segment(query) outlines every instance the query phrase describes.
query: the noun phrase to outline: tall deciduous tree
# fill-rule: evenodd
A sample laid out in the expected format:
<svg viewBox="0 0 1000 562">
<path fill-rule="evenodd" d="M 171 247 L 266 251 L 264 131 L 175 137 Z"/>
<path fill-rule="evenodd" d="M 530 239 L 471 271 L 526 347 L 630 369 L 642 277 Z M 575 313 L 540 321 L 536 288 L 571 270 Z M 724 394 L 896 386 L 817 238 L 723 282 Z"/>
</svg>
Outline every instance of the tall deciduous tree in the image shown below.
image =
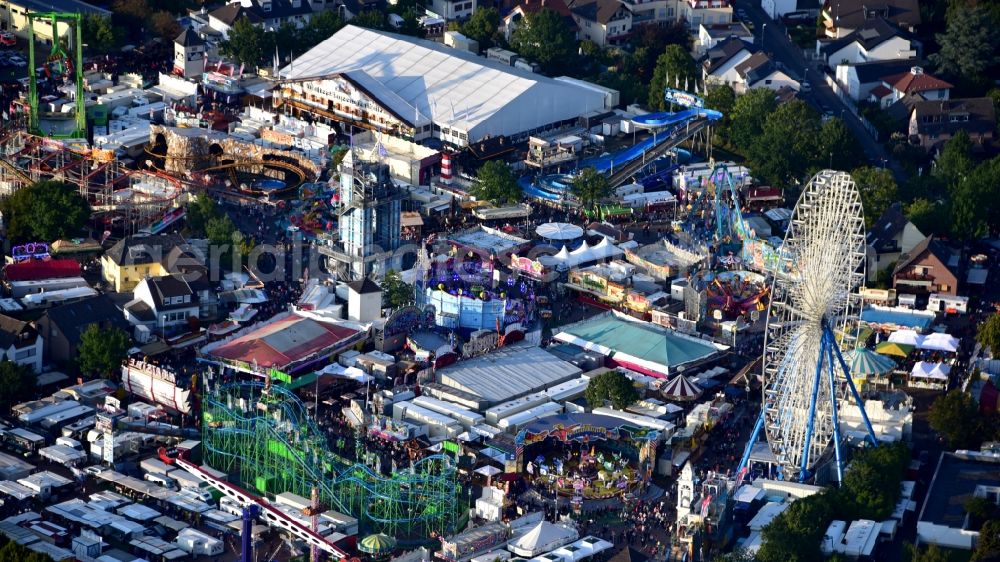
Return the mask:
<svg viewBox="0 0 1000 562">
<path fill-rule="evenodd" d="M 392 270 L 388 270 L 385 275 L 382 283 L 383 305 L 394 310 L 413 303 L 414 299 L 414 290 L 412 286 L 403 281 L 398 272 Z"/>
<path fill-rule="evenodd" d="M 0 411 L 8 412 L 12 406 L 21 401 L 32 398 L 35 392 L 37 380 L 37 375 L 28 367 L 17 364 L 4 359 L 0 364 Z"/>
<path fill-rule="evenodd" d="M 266 40 L 262 30 L 256 27 L 248 18 L 244 17 L 236 20 L 228 34 L 228 38 L 219 45 L 223 53 L 248 67 L 253 68 L 259 65 L 265 57 Z"/>
<path fill-rule="evenodd" d="M 114 27 L 111 23 L 110 18 L 97 14 L 89 13 L 82 16 L 82 29 L 81 31 L 83 43 L 87 45 L 88 52 L 92 53 L 94 52 L 102 54 L 110 52 L 117 47 L 123 37 L 120 29 Z"/>
<path fill-rule="evenodd" d="M 610 196 L 613 192 L 607 177 L 599 172 L 594 167 L 589 167 L 582 170 L 572 181 L 571 190 L 572 194 L 587 207 L 592 207 L 600 200 Z"/>
<path fill-rule="evenodd" d="M 156 11 L 150 17 L 149 24 L 154 33 L 165 40 L 172 41 L 180 34 L 181 28 L 174 15 L 166 11 Z"/>
<path fill-rule="evenodd" d="M 129 337 L 125 332 L 117 328 L 103 329 L 96 324 L 90 324 L 83 333 L 77 348 L 78 364 L 82 373 L 105 377 L 114 375 L 126 357 L 129 345 Z"/>
<path fill-rule="evenodd" d="M 21 189 L 5 200 L 0 205 L 7 228 L 7 237 L 15 241 L 50 241 L 81 236 L 83 227 L 90 217 L 91 211 L 89 204 L 77 191 L 74 186 L 56 181 L 42 181 Z"/>
<path fill-rule="evenodd" d="M 861 197 L 866 227 L 869 228 L 889 209 L 890 205 L 898 200 L 898 192 L 895 180 L 889 170 L 871 167 L 864 167 L 853 170 L 851 173 Z"/>
<path fill-rule="evenodd" d="M 802 179 L 810 168 L 815 166 L 819 150 L 820 119 L 816 112 L 802 101 L 794 100 L 780 105 L 766 117 L 761 135 L 752 139 L 746 150 L 756 176 L 776 185 L 783 185 Z"/>
<path fill-rule="evenodd" d="M 477 41 L 481 50 L 484 50 L 494 46 L 498 31 L 501 19 L 499 11 L 493 7 L 483 7 L 476 10 L 470 17 L 461 27 L 461 32 L 466 36 Z"/>
<path fill-rule="evenodd" d="M 919 198 L 912 201 L 905 209 L 905 215 L 917 228 L 923 235 L 940 234 L 944 234 L 948 233 L 950 211 L 944 202 L 933 202 L 925 198 Z"/>
<path fill-rule="evenodd" d="M 978 543 L 971 557 L 971 562 L 995 562 L 1000 560 L 1000 520 L 992 520 L 984 523 L 980 530 Z"/>
<path fill-rule="evenodd" d="M 939 72 L 961 83 L 969 84 L 969 89 L 978 89 L 988 85 L 993 72 L 1000 64 L 1000 23 L 983 4 L 949 11 L 946 32 L 935 36 L 940 46 L 939 52 L 929 56 Z"/>
<path fill-rule="evenodd" d="M 482 165 L 477 173 L 477 177 L 472 186 L 472 193 L 478 200 L 485 200 L 497 205 L 501 205 L 510 202 L 520 200 L 522 192 L 510 167 L 504 162 L 497 160 L 491 160 Z"/>
<path fill-rule="evenodd" d="M 665 109 L 667 104 L 664 98 L 664 89 L 678 86 L 683 89 L 686 84 L 689 89 L 694 89 L 700 77 L 696 63 L 687 50 L 680 45 L 672 44 L 667 46 L 664 52 L 657 59 L 649 92 L 649 106 L 654 109 Z"/>
<path fill-rule="evenodd" d="M 982 440 L 983 436 L 978 434 L 981 428 L 981 417 L 978 410 L 978 405 L 974 398 L 968 393 L 955 389 L 942 396 L 938 397 L 932 404 L 929 414 L 930 426 L 945 438 L 951 448 L 962 448 L 976 445 Z"/>
<path fill-rule="evenodd" d="M 820 132 L 820 144 L 819 165 L 837 170 L 850 170 L 864 162 L 863 153 L 859 144 L 842 119 L 836 117 L 823 122 Z"/>
<path fill-rule="evenodd" d="M 975 166 L 971 155 L 972 149 L 972 143 L 967 132 L 961 128 L 944 146 L 936 162 L 933 174 L 946 188 L 953 189 L 964 177 L 970 173 Z"/>
<path fill-rule="evenodd" d="M 1000 314 L 992 314 L 984 321 L 978 325 L 976 338 L 977 342 L 985 348 L 989 350 L 994 357 L 1000 357 Z"/>
<path fill-rule="evenodd" d="M 383 12 L 376 10 L 366 10 L 361 12 L 351 20 L 351 24 L 377 30 L 385 30 L 388 28 L 386 16 Z"/>
<path fill-rule="evenodd" d="M 967 174 L 961 177 L 951 191 L 951 202 L 953 235 L 962 240 L 970 240 L 990 233 L 998 227 L 997 221 L 1000 217 L 1000 156 L 979 165 Z"/>
<path fill-rule="evenodd" d="M 576 56 L 577 44 L 572 31 L 563 16 L 547 7 L 534 13 L 528 14 L 512 34 L 511 45 L 514 50 L 531 61 L 538 63 L 547 74 L 564 74 Z"/>
<path fill-rule="evenodd" d="M 768 116 L 777 109 L 774 91 L 766 88 L 756 88 L 737 98 L 734 104 L 730 121 L 730 135 L 733 143 L 744 152 L 754 140 L 762 134 L 765 122 Z"/>
<path fill-rule="evenodd" d="M 630 379 L 618 371 L 608 371 L 592 379 L 585 390 L 585 398 L 590 408 L 602 407 L 607 400 L 616 409 L 623 410 L 638 400 L 639 395 Z"/>
</svg>

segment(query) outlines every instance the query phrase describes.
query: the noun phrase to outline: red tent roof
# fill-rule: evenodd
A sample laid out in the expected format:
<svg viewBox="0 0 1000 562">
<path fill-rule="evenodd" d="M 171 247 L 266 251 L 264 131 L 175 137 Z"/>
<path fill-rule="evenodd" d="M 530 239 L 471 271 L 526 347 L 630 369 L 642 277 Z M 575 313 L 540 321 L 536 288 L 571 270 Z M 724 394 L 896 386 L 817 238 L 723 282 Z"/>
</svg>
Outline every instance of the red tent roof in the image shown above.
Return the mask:
<svg viewBox="0 0 1000 562">
<path fill-rule="evenodd" d="M 54 259 L 50 260 L 35 260 L 7 265 L 4 271 L 7 281 L 30 281 L 56 278 L 79 277 L 81 272 L 79 263 L 71 259 Z"/>
</svg>

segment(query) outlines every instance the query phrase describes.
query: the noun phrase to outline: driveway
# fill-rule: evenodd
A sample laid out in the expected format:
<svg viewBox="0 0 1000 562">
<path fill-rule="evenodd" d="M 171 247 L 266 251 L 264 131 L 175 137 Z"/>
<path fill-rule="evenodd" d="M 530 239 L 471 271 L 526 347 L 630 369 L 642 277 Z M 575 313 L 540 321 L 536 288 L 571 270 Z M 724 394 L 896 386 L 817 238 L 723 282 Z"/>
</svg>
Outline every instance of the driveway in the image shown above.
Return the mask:
<svg viewBox="0 0 1000 562">
<path fill-rule="evenodd" d="M 792 43 L 787 37 L 785 27 L 780 21 L 774 21 L 768 18 L 759 5 L 747 0 L 735 0 L 734 6 L 745 11 L 749 20 L 753 23 L 758 45 L 763 45 L 764 50 L 770 54 L 774 60 L 783 64 L 787 74 L 798 80 L 807 79 L 813 88 L 810 93 L 801 93 L 800 97 L 818 108 L 826 107 L 836 116 L 840 116 L 854 136 L 860 143 L 868 160 L 872 165 L 889 167 L 899 183 L 903 178 L 903 172 L 901 167 L 891 159 L 883 147 L 873 139 L 861 122 L 827 84 L 823 73 L 819 71 L 805 59 L 800 48 Z"/>
</svg>

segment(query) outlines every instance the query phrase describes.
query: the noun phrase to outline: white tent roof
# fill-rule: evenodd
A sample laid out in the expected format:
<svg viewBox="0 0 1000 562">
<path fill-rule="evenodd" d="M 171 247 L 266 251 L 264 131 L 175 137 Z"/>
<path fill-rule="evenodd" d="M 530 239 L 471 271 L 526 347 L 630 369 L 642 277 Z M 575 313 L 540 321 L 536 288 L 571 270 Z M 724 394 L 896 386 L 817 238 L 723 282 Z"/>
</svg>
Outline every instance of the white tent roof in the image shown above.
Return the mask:
<svg viewBox="0 0 1000 562">
<path fill-rule="evenodd" d="M 911 376 L 918 378 L 924 378 L 947 381 L 950 370 L 950 364 L 942 363 L 916 362 L 911 371 Z"/>
<path fill-rule="evenodd" d="M 888 341 L 896 343 L 918 346 L 924 337 L 913 330 L 898 330 L 890 334 Z"/>
<path fill-rule="evenodd" d="M 956 352 L 959 344 L 959 339 L 945 333 L 932 333 L 923 337 L 917 345 L 918 349 L 934 350 L 950 352 Z"/>
<path fill-rule="evenodd" d="M 693 400 L 702 394 L 702 390 L 683 375 L 677 375 L 661 388 L 661 392 L 664 397 L 672 399 L 685 400 Z"/>
<path fill-rule="evenodd" d="M 517 555 L 531 558 L 541 553 L 550 551 L 577 539 L 579 535 L 575 530 L 545 521 L 541 521 L 529 531 L 511 543 L 508 548 Z"/>
<path fill-rule="evenodd" d="M 301 56 L 280 71 L 281 78 L 296 80 L 342 75 L 405 120 L 423 125 L 432 121 L 442 127 L 455 128 L 468 133 L 470 143 L 491 136 L 516 134 L 555 122 L 578 117 L 588 112 L 604 109 L 604 93 L 597 89 L 528 72 L 429 41 L 348 25 Z"/>
<path fill-rule="evenodd" d="M 536 228 L 536 234 L 541 237 L 552 240 L 572 240 L 578 238 L 583 235 L 583 229 L 579 226 L 567 223 L 554 222 L 556 223 L 543 223 Z"/>
</svg>

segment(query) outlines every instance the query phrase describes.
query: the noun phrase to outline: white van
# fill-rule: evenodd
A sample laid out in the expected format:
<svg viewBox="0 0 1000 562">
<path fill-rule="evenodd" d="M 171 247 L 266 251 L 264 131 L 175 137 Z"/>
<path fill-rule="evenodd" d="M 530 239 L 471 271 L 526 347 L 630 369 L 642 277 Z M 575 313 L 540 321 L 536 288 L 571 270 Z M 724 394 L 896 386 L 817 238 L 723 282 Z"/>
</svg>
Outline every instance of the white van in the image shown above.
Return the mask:
<svg viewBox="0 0 1000 562">
<path fill-rule="evenodd" d="M 151 482 L 172 490 L 177 490 L 176 482 L 168 476 L 155 473 L 146 473 L 144 476 L 144 480 Z"/>
</svg>

